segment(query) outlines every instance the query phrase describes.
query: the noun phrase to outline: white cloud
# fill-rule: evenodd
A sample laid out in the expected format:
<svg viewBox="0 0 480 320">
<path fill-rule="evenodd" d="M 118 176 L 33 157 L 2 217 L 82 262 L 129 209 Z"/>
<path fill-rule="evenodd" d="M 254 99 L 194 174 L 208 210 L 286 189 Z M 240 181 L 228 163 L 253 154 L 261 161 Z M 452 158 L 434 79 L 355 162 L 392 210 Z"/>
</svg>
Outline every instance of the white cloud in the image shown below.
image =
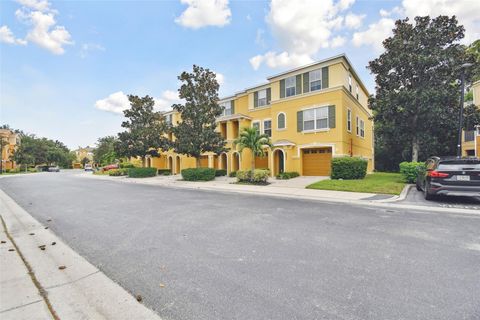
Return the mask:
<svg viewBox="0 0 480 320">
<path fill-rule="evenodd" d="M 99 51 L 104 52 L 105 50 L 105 48 L 99 44 L 93 43 L 86 43 L 82 44 L 80 53 L 79 54 L 82 59 L 83 59 L 89 56 L 90 52 Z"/>
<path fill-rule="evenodd" d="M 1 27 L 0 28 L 0 42 L 8 43 L 9 44 L 26 45 L 27 43 L 25 40 L 21 39 L 15 38 L 11 30 L 5 25 Z"/>
<path fill-rule="evenodd" d="M 395 25 L 395 20 L 388 18 L 382 18 L 377 22 L 369 25 L 367 30 L 360 32 L 354 32 L 352 40 L 354 46 L 358 47 L 364 45 L 370 45 L 374 48 L 377 53 L 383 52 L 383 46 L 382 44 L 383 40 L 390 36 Z"/>
<path fill-rule="evenodd" d="M 216 77 L 216 79 L 219 85 L 223 85 L 225 80 L 225 76 L 223 74 L 216 72 L 215 71 Z"/>
<path fill-rule="evenodd" d="M 18 0 L 16 1 L 25 7 L 31 8 L 31 9 L 39 11 L 48 11 L 49 9 L 50 3 L 46 0 Z"/>
<path fill-rule="evenodd" d="M 117 114 L 123 114 L 123 111 L 130 108 L 130 103 L 126 94 L 122 91 L 118 91 L 109 95 L 108 97 L 96 101 L 95 106 L 97 109 Z M 153 98 L 155 102 L 154 109 L 157 111 L 165 111 L 171 109 L 172 104 L 181 102 L 182 101 L 178 96 L 178 92 L 169 90 L 165 90 L 159 98 Z"/>
<path fill-rule="evenodd" d="M 361 27 L 363 23 L 363 19 L 367 16 L 365 15 L 358 15 L 350 13 L 345 17 L 345 26 L 348 28 L 353 29 L 357 29 Z"/>
<path fill-rule="evenodd" d="M 179 17 L 175 19 L 175 22 L 185 27 L 196 29 L 208 26 L 216 26 L 221 27 L 229 23 L 230 23 L 231 11 L 228 5 L 228 0 L 181 0 L 181 3 L 189 6 L 187 8 Z"/>
<path fill-rule="evenodd" d="M 296 1 L 286 0 L 272 0 L 266 20 L 270 27 L 281 48 L 280 52 L 272 51 L 254 56 L 249 60 L 252 67 L 257 70 L 263 63 L 272 68 L 281 67 L 292 67 L 313 61 L 313 56 L 324 48 L 337 47 L 345 44 L 345 40 L 334 33 L 345 28 L 351 28 L 360 24 L 363 17 L 350 13 L 349 21 L 347 26 L 346 17 L 343 12 L 351 7 L 355 0 L 325 0 L 321 1 L 313 0 L 300 0 Z"/>
</svg>

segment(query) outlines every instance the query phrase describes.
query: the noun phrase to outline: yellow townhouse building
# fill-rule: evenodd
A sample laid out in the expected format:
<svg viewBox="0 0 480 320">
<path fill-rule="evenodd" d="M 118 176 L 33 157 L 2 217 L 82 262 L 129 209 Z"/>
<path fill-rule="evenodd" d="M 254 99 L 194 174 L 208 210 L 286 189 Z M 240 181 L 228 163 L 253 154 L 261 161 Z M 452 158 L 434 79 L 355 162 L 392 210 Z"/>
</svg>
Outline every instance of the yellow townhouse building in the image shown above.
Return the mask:
<svg viewBox="0 0 480 320">
<path fill-rule="evenodd" d="M 224 114 L 217 119 L 218 130 L 226 140 L 229 151 L 219 155 L 205 154 L 201 160 L 201 166 L 227 170 L 227 172 L 250 169 L 252 156 L 249 149 L 244 149 L 241 154 L 232 143 L 243 127 L 254 127 L 271 137 L 273 147 L 266 150 L 266 156 L 255 158 L 256 168 L 269 168 L 272 176 L 282 172 L 296 171 L 302 175 L 315 176 L 326 176 L 330 174 L 332 157 L 352 156 L 361 157 L 368 161 L 368 172 L 374 171 L 373 124 L 371 111 L 368 107 L 368 92 L 346 55 L 342 54 L 337 56 L 277 74 L 268 78 L 266 83 L 246 89 L 231 96 L 222 98 L 219 102 L 224 108 Z M 195 167 L 195 159 L 169 151 L 162 153 L 159 157 L 147 158 L 145 165 L 165 169 L 171 169 L 173 173 L 179 173 L 182 169 Z M 182 119 L 176 111 L 165 112 L 166 121 L 174 125 Z M 173 136 L 169 133 L 169 138 L 175 140 Z"/>
<path fill-rule="evenodd" d="M 75 159 L 72 163 L 72 167 L 75 169 L 82 168 L 82 161 L 85 157 L 86 158 L 90 161 L 87 163 L 92 163 L 93 161 L 93 154 L 94 148 L 93 148 L 89 146 L 84 147 L 78 146 L 80 147 L 72 152 L 74 152 L 76 157 Z"/>
<path fill-rule="evenodd" d="M 480 157 L 480 123 L 478 123 L 474 130 L 466 131 L 463 132 L 462 143 L 462 156 L 473 156 Z M 479 108 L 480 108 L 480 80 L 473 83 L 471 89 L 473 93 L 473 104 Z"/>
<path fill-rule="evenodd" d="M 13 154 L 17 148 L 20 144 L 20 135 L 9 129 L 0 129 L 0 136 L 2 149 L 1 154 L 2 170 L 12 169 L 16 168 L 16 164 L 11 158 Z"/>
</svg>

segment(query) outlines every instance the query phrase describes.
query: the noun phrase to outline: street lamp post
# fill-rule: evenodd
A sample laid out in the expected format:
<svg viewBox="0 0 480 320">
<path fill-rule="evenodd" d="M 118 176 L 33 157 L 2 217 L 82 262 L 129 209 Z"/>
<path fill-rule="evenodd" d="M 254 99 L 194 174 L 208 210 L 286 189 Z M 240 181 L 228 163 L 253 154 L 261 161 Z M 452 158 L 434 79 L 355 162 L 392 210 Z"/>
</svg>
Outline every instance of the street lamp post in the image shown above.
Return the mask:
<svg viewBox="0 0 480 320">
<path fill-rule="evenodd" d="M 461 86 L 460 103 L 459 120 L 458 135 L 457 154 L 457 158 L 461 158 L 462 154 L 462 138 L 463 116 L 464 94 L 465 71 L 465 70 L 473 65 L 472 63 L 464 63 L 461 67 L 461 83 L 460 88 Z"/>
</svg>

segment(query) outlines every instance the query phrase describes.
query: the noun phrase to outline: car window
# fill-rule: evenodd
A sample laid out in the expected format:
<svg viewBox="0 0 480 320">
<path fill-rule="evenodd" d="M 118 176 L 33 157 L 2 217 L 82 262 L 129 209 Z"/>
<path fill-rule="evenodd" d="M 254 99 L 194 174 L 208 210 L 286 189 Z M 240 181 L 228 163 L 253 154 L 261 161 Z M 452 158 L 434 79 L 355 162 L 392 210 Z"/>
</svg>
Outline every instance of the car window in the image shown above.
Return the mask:
<svg viewBox="0 0 480 320">
<path fill-rule="evenodd" d="M 446 163 L 440 163 L 438 167 L 439 170 L 480 170 L 480 162 L 474 163 L 476 162 L 468 163 L 469 162 L 455 163 L 448 162 Z"/>
</svg>

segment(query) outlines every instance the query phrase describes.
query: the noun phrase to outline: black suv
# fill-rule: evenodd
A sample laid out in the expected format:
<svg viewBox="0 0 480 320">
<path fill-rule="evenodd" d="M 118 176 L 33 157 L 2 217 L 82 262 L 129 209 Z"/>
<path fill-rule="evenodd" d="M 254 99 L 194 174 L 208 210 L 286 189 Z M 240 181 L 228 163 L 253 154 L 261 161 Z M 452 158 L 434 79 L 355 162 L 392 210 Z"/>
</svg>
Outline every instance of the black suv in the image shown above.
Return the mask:
<svg viewBox="0 0 480 320">
<path fill-rule="evenodd" d="M 426 200 L 430 200 L 436 195 L 471 196 L 480 196 L 480 158 L 453 158 L 431 157 L 425 162 L 426 170 L 419 170 L 416 185 L 417 190 L 424 192 L 424 196 Z"/>
</svg>

